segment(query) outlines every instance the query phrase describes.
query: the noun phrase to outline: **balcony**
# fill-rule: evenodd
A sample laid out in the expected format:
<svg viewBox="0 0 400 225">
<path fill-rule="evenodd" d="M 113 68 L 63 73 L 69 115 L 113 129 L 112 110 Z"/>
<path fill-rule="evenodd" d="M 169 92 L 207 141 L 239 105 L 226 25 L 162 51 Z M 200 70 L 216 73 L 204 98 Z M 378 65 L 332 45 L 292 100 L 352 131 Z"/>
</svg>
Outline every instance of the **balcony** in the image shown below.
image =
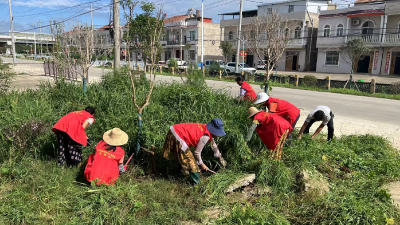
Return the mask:
<svg viewBox="0 0 400 225">
<path fill-rule="evenodd" d="M 370 44 L 380 44 L 381 42 L 381 35 L 377 34 L 373 34 L 371 35 L 355 35 L 347 36 L 347 42 L 354 40 L 360 39 L 364 40 L 365 43 Z"/>
<path fill-rule="evenodd" d="M 386 33 L 384 42 L 387 43 L 395 43 L 400 44 L 400 33 L 395 33 L 397 34 L 387 34 Z"/>
<path fill-rule="evenodd" d="M 306 41 L 302 41 L 304 40 L 300 38 L 301 39 L 297 38 L 292 38 L 291 40 L 290 38 L 289 45 L 288 47 L 291 48 L 302 48 L 303 46 L 304 44 L 305 46 Z"/>
</svg>

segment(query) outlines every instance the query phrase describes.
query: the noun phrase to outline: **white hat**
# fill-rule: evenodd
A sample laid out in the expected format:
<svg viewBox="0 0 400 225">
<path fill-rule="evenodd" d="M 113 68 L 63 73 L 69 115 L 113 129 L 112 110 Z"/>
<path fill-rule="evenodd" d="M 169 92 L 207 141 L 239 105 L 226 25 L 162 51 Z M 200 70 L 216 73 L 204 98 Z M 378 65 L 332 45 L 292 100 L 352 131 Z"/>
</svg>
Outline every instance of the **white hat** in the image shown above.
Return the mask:
<svg viewBox="0 0 400 225">
<path fill-rule="evenodd" d="M 104 141 L 111 146 L 120 146 L 125 145 L 128 141 L 128 135 L 123 131 L 118 128 L 114 128 L 114 129 L 108 131 L 104 133 L 103 138 Z"/>
<path fill-rule="evenodd" d="M 269 100 L 269 97 L 267 93 L 261 92 L 263 93 L 259 93 L 257 96 L 257 100 L 253 103 L 256 105 L 262 103 L 263 103 Z"/>
</svg>

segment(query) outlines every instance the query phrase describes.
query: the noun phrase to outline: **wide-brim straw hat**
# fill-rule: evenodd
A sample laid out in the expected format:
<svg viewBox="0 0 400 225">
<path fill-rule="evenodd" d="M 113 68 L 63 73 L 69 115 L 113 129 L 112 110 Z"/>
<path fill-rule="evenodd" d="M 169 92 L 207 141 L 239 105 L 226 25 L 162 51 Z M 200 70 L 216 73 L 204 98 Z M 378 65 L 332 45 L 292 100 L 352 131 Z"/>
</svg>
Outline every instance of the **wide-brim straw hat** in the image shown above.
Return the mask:
<svg viewBox="0 0 400 225">
<path fill-rule="evenodd" d="M 114 129 L 108 131 L 104 133 L 103 138 L 103 139 L 108 145 L 113 146 L 120 146 L 124 145 L 128 142 L 129 138 L 127 134 L 125 132 L 118 128 L 114 128 Z"/>
<path fill-rule="evenodd" d="M 248 109 L 248 117 L 249 119 L 253 116 L 260 112 L 257 108 L 253 107 L 252 107 Z"/>
<path fill-rule="evenodd" d="M 254 103 L 254 105 L 260 104 L 265 102 L 269 100 L 269 97 L 267 93 L 263 92 L 262 92 L 257 95 L 257 99 Z"/>
</svg>

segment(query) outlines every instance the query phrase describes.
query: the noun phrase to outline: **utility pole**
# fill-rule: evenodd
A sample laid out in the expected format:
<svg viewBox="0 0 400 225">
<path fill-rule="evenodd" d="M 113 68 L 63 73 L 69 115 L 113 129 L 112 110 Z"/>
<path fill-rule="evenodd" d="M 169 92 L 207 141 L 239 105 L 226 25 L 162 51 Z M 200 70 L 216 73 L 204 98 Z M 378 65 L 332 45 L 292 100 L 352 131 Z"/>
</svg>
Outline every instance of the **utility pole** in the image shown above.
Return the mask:
<svg viewBox="0 0 400 225">
<path fill-rule="evenodd" d="M 241 0 L 240 8 L 239 23 L 238 31 L 237 46 L 236 63 L 235 72 L 238 73 L 239 73 L 239 69 L 240 53 L 240 44 L 241 32 L 242 20 L 243 4 L 244 0 Z"/>
<path fill-rule="evenodd" d="M 92 4 L 90 5 L 91 19 L 91 26 L 92 32 L 94 28 L 93 27 L 93 17 L 92 8 Z"/>
<path fill-rule="evenodd" d="M 36 44 L 36 23 L 34 26 L 34 58 L 37 59 Z"/>
<path fill-rule="evenodd" d="M 308 9 L 307 10 L 307 14 L 310 21 L 312 27 L 311 30 L 310 40 L 309 47 L 308 61 L 307 65 L 308 67 L 308 71 L 310 71 L 311 64 L 310 60 L 311 62 L 312 46 L 313 37 L 314 29 L 314 23 L 313 23 L 314 21 L 310 16 Z"/>
<path fill-rule="evenodd" d="M 41 48 L 40 49 L 40 53 L 41 57 L 43 52 L 42 51 L 42 42 L 41 35 L 42 37 L 41 33 L 42 35 L 41 28 L 41 22 L 39 19 L 39 36 L 40 34 L 39 39 Z"/>
<path fill-rule="evenodd" d="M 12 48 L 13 62 L 15 64 L 16 64 L 16 60 L 15 43 L 13 27 L 13 20 L 12 13 L 11 0 L 8 0 L 9 6 L 10 25 L 11 33 Z"/>
<path fill-rule="evenodd" d="M 202 35 L 201 42 L 202 47 L 201 50 L 201 68 L 203 72 L 204 64 L 204 0 L 202 0 L 202 7 L 201 18 L 202 16 L 201 21 L 202 19 L 201 27 L 201 31 Z"/>
<path fill-rule="evenodd" d="M 119 16 L 119 0 L 113 0 L 113 17 L 114 37 L 114 70 L 118 70 L 120 67 L 120 35 Z"/>
</svg>

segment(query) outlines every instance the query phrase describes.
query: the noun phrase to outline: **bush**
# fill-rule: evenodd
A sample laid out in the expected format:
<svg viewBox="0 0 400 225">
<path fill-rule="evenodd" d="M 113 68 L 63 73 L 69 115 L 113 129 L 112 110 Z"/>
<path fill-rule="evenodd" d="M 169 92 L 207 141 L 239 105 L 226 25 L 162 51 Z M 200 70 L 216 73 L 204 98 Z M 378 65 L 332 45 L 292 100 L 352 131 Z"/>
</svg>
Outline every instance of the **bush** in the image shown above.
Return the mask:
<svg viewBox="0 0 400 225">
<path fill-rule="evenodd" d="M 8 64 L 3 64 L 2 60 L 0 58 L 0 95 L 3 94 L 8 91 L 14 75 L 10 70 L 10 68 Z"/>
<path fill-rule="evenodd" d="M 305 75 L 303 79 L 302 82 L 303 80 L 303 85 L 313 87 L 311 86 L 316 86 L 318 80 L 315 76 L 311 75 L 306 75 L 306 77 Z"/>
<path fill-rule="evenodd" d="M 101 55 L 97 57 L 97 60 L 107 60 L 108 59 L 106 55 Z"/>
<path fill-rule="evenodd" d="M 392 94 L 400 94 L 400 82 L 393 82 L 390 87 Z"/>
<path fill-rule="evenodd" d="M 214 61 L 212 61 L 209 68 L 209 71 L 215 73 L 220 73 L 218 72 L 222 69 L 221 68 L 218 62 Z"/>
<path fill-rule="evenodd" d="M 168 67 L 171 69 L 173 66 L 176 71 L 178 68 L 178 61 L 174 58 L 170 58 L 168 63 Z"/>
</svg>

